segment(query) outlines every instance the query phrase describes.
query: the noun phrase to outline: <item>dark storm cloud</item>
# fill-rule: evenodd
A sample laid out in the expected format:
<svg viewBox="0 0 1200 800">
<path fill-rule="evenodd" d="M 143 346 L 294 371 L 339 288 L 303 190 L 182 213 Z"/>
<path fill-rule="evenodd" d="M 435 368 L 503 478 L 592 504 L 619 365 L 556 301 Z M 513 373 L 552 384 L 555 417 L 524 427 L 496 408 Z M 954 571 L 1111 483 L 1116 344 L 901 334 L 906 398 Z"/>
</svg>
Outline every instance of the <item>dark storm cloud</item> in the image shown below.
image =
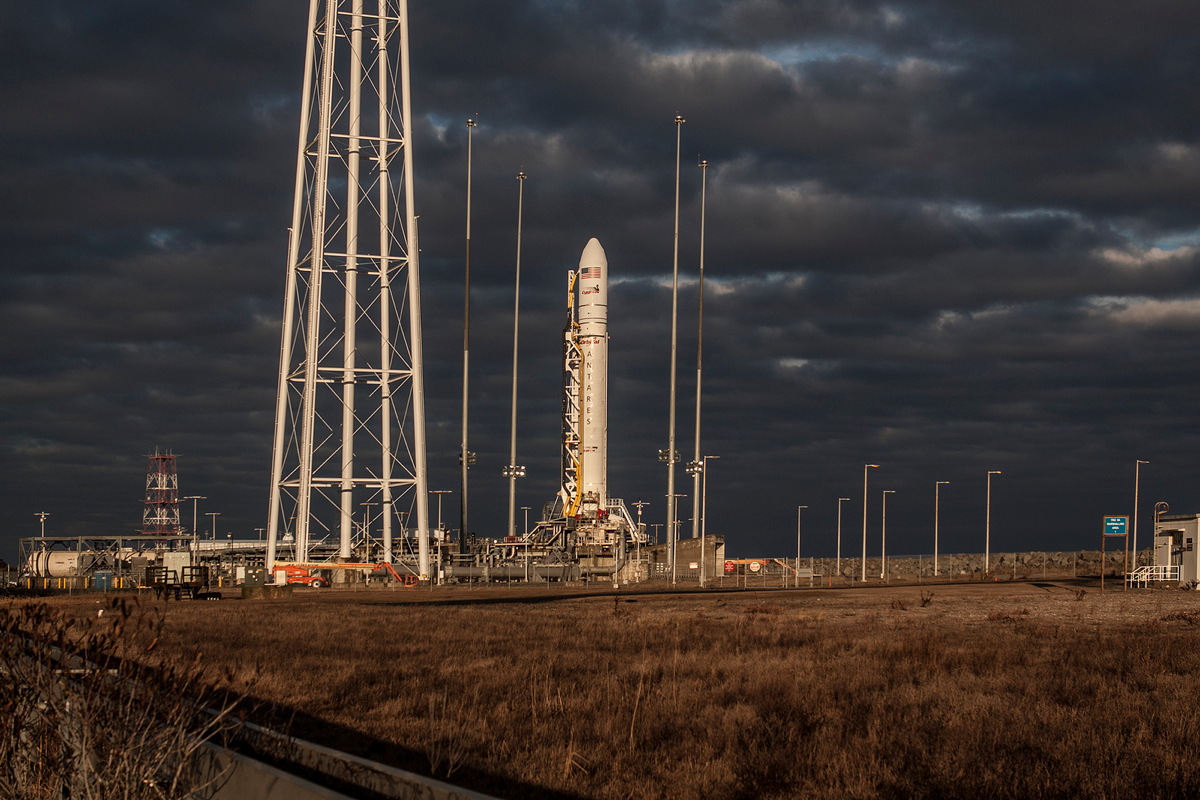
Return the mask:
<svg viewBox="0 0 1200 800">
<path fill-rule="evenodd" d="M 943 533 L 951 548 L 979 550 L 985 470 L 1004 469 L 993 486 L 999 547 L 1092 547 L 1096 516 L 1129 509 L 1132 460 L 1145 458 L 1144 497 L 1193 511 L 1200 321 L 1199 11 L 1193 2 L 1082 3 L 782 0 L 412 4 L 415 146 L 423 261 L 431 488 L 457 488 L 466 118 L 476 115 L 473 229 L 473 504 L 481 530 L 503 516 L 518 169 L 527 172 L 523 261 L 520 459 L 530 467 L 519 501 L 538 508 L 557 489 L 560 337 L 566 276 L 590 235 L 602 239 L 613 271 L 610 479 L 618 495 L 649 500 L 648 520 L 661 520 L 666 477 L 654 454 L 666 444 L 675 116 L 683 113 L 679 449 L 691 458 L 700 156 L 709 160 L 703 450 L 721 456 L 710 477 L 710 530 L 727 534 L 736 554 L 787 551 L 796 503 L 808 504 L 815 549 L 829 552 L 837 496 L 860 497 L 862 463 L 881 463 L 871 489 L 895 488 L 895 539 L 910 552 L 928 548 L 933 480 L 952 480 L 943 495 Z M 57 532 L 128 531 L 138 526 L 144 454 L 159 445 L 179 451 L 184 494 L 206 494 L 222 529 L 248 535 L 263 524 L 306 13 L 292 3 L 59 3 L 9 13 L 0 70 L 6 146 L 0 171 L 0 441 L 6 554 L 46 509 Z"/>
</svg>

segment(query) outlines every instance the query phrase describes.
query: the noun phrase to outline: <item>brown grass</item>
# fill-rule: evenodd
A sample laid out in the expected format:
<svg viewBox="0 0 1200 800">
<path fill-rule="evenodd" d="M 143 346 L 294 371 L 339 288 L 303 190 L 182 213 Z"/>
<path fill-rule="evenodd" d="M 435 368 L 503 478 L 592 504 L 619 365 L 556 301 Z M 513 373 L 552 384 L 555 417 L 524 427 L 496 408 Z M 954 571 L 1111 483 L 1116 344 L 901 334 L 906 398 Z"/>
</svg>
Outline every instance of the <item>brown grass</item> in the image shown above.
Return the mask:
<svg viewBox="0 0 1200 800">
<path fill-rule="evenodd" d="M 369 757 L 404 762 L 403 751 L 421 753 L 420 769 L 498 794 L 561 794 L 617 800 L 664 798 L 863 798 L 1194 797 L 1200 795 L 1200 762 L 1193 754 L 1200 723 L 1191 711 L 1200 665 L 1194 594 L 1178 592 L 1081 593 L 1066 585 L 978 585 L 938 588 L 937 597 L 914 588 L 604 596 L 531 589 L 385 592 L 305 592 L 290 600 L 170 604 L 162 647 L 184 651 L 200 643 L 207 664 L 258 674 L 258 697 L 300 713 L 297 734 L 350 748 L 375 739 Z M 366 739 L 338 738 L 348 730 Z"/>
</svg>

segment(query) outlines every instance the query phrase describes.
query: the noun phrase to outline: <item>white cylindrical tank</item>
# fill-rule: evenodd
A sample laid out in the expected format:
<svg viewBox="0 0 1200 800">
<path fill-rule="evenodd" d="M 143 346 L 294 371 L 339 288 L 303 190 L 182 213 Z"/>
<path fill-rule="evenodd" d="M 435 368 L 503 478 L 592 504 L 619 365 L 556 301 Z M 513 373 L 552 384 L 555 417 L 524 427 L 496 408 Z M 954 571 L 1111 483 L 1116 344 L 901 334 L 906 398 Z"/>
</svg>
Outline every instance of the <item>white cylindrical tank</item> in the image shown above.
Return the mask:
<svg viewBox="0 0 1200 800">
<path fill-rule="evenodd" d="M 583 496 L 594 494 L 603 509 L 606 504 L 608 335 L 607 331 L 608 267 L 605 253 L 597 238 L 591 238 L 584 249 L 579 263 L 577 320 L 579 325 L 578 343 L 582 354 L 580 443 L 582 470 L 582 483 L 580 490 Z"/>
<path fill-rule="evenodd" d="M 90 555 L 85 553 L 66 551 L 40 551 L 32 554 L 27 565 L 28 573 L 35 577 L 71 577 L 78 574 L 81 556 Z"/>
</svg>

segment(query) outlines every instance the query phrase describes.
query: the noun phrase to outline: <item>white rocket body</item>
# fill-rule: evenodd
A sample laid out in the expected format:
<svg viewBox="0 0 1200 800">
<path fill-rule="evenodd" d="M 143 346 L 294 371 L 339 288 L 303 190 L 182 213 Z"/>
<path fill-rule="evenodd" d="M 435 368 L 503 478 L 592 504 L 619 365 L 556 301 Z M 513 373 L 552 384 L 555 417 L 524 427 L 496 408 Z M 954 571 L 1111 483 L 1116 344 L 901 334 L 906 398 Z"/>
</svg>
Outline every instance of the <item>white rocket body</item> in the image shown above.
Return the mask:
<svg viewBox="0 0 1200 800">
<path fill-rule="evenodd" d="M 607 503 L 607 401 L 608 345 L 607 319 L 608 305 L 608 266 L 605 252 L 597 239 L 593 238 L 586 245 L 580 258 L 577 283 L 578 291 L 577 319 L 578 323 L 578 342 L 582 357 L 580 388 L 581 420 L 580 430 L 581 490 L 583 497 L 594 496 L 602 510 Z"/>
</svg>

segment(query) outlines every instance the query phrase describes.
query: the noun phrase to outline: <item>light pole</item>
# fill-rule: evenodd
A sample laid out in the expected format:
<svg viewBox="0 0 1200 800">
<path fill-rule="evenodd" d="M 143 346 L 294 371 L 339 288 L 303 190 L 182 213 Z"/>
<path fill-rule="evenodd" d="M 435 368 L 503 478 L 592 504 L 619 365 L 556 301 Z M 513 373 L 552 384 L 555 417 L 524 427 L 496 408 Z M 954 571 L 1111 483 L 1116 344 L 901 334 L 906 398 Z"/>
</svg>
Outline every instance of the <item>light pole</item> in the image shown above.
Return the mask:
<svg viewBox="0 0 1200 800">
<path fill-rule="evenodd" d="M 438 505 L 438 522 L 437 526 L 439 531 L 443 531 L 442 514 L 442 495 L 448 493 L 452 493 L 452 490 L 431 490 L 430 493 L 437 495 Z"/>
<path fill-rule="evenodd" d="M 1139 483 L 1140 479 L 1140 466 L 1144 464 L 1149 464 L 1150 462 L 1138 459 L 1135 463 L 1135 486 L 1133 516 L 1132 535 L 1133 567 L 1136 571 L 1138 563 L 1137 542 L 1138 520 L 1138 514 L 1140 487 Z M 1126 572 L 1129 572 L 1128 565 L 1128 556 L 1126 562 Z"/>
<path fill-rule="evenodd" d="M 656 546 L 659 542 L 659 534 L 658 529 L 663 528 L 663 523 L 653 523 L 649 525 L 653 531 L 654 543 Z"/>
<path fill-rule="evenodd" d="M 797 551 L 795 577 L 795 588 L 799 589 L 799 573 L 801 553 L 801 511 L 809 507 L 805 505 L 797 505 Z"/>
<path fill-rule="evenodd" d="M 836 565 L 835 569 L 840 581 L 841 575 L 840 562 L 841 554 L 842 518 L 842 503 L 850 501 L 850 498 L 838 498 L 837 513 L 836 550 Z"/>
<path fill-rule="evenodd" d="M 868 478 L 868 470 L 872 468 L 878 468 L 880 465 L 872 464 L 868 464 L 864 466 L 863 477 L 863 503 L 862 526 L 862 550 L 861 581 L 866 582 L 867 526 L 868 496 L 867 494 Z"/>
<path fill-rule="evenodd" d="M 684 118 L 677 114 L 674 119 L 677 134 L 674 217 L 672 299 L 669 392 L 669 422 L 668 445 L 665 452 L 668 466 L 667 507 L 667 534 L 671 542 L 669 556 L 672 587 L 676 582 L 677 543 L 675 490 L 675 464 L 678 459 L 676 444 L 677 345 L 678 339 L 678 279 L 680 176 L 681 130 Z"/>
<path fill-rule="evenodd" d="M 886 519 L 887 495 L 895 493 L 895 490 L 883 490 L 882 495 L 882 515 L 881 538 L 881 580 L 886 581 L 887 576 L 886 559 Z"/>
<path fill-rule="evenodd" d="M 986 510 L 985 533 L 985 578 L 990 572 L 990 521 L 991 517 L 990 508 L 990 489 L 992 476 L 1003 474 L 998 470 L 987 472 L 987 491 Z"/>
<path fill-rule="evenodd" d="M 1169 504 L 1164 501 L 1159 501 L 1155 503 L 1153 510 L 1154 530 L 1154 536 L 1158 535 L 1160 515 L 1169 511 Z"/>
<path fill-rule="evenodd" d="M 45 521 L 47 517 L 51 515 L 50 512 L 40 511 L 42 512 L 35 512 L 34 515 L 38 517 L 40 521 L 41 538 L 45 539 Z"/>
<path fill-rule="evenodd" d="M 198 501 L 204 499 L 208 498 L 204 496 L 188 496 L 180 499 L 184 500 L 189 500 L 193 501 L 193 534 L 196 534 L 198 516 L 197 512 L 198 506 Z"/>
<path fill-rule="evenodd" d="M 197 512 L 198 500 L 207 498 L 203 496 L 188 496 L 180 499 L 193 501 L 193 518 L 192 551 L 193 567 L 198 559 L 198 536 L 197 523 L 198 517 Z"/>
<path fill-rule="evenodd" d="M 217 517 L 220 516 L 220 512 L 206 512 L 206 515 L 212 517 L 212 538 L 215 543 L 216 537 L 216 529 Z"/>
<path fill-rule="evenodd" d="M 700 585 L 702 589 L 705 585 L 706 577 L 706 522 L 707 516 L 706 512 L 707 496 L 707 462 L 711 459 L 720 459 L 718 455 L 707 455 L 702 458 L 703 472 L 701 489 L 702 499 L 700 517 L 700 538 L 701 550 L 700 573 Z"/>
<path fill-rule="evenodd" d="M 940 485 L 949 485 L 949 481 L 935 481 L 935 508 L 934 531 L 934 575 L 936 578 L 939 574 L 938 556 L 939 558 L 939 547 Z"/>
<path fill-rule="evenodd" d="M 671 517 L 671 523 L 674 527 L 665 532 L 672 545 L 673 553 L 670 566 L 671 570 L 671 584 L 674 588 L 677 582 L 677 555 L 679 536 L 679 530 L 680 522 L 677 511 L 678 499 L 687 497 L 686 494 L 678 493 L 668 496 L 668 510 Z"/>
<path fill-rule="evenodd" d="M 465 242 L 465 271 L 462 398 L 462 430 L 460 454 L 460 544 L 464 552 L 468 536 L 468 469 L 474 457 L 468 448 L 469 351 L 470 339 L 471 283 L 471 215 L 473 132 L 476 126 L 475 118 L 469 118 L 466 122 L 468 137 Z"/>
</svg>

